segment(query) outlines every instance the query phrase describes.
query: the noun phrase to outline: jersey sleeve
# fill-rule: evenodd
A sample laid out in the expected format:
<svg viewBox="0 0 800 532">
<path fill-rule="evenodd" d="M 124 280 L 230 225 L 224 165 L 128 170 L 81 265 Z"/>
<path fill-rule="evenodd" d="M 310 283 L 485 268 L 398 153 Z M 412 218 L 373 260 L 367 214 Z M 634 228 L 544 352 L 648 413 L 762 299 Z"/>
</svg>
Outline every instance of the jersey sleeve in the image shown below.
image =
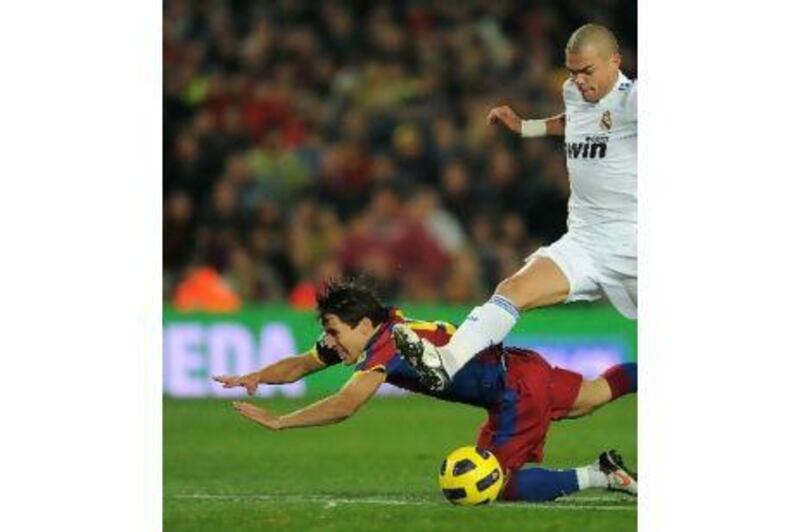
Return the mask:
<svg viewBox="0 0 800 532">
<path fill-rule="evenodd" d="M 390 333 L 391 329 L 388 329 L 381 340 L 367 350 L 364 358 L 356 367 L 356 371 L 381 371 L 386 372 L 386 368 L 392 358 L 397 356 L 397 351 L 393 340 Z"/>
</svg>

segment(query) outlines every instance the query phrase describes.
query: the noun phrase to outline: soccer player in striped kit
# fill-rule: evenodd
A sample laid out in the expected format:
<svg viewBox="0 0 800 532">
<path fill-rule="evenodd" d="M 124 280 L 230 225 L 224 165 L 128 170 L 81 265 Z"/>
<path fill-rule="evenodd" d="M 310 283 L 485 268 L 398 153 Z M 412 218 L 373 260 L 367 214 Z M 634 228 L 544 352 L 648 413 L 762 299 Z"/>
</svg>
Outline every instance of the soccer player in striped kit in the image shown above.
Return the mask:
<svg viewBox="0 0 800 532">
<path fill-rule="evenodd" d="M 446 345 L 438 347 L 417 337 L 412 330 L 402 331 L 408 347 L 402 353 L 432 389 L 442 390 L 476 353 L 501 342 L 519 319 L 520 312 L 561 303 L 607 297 L 620 313 L 632 320 L 637 317 L 637 85 L 620 71 L 621 59 L 616 38 L 607 28 L 588 23 L 575 31 L 566 46 L 565 63 L 570 75 L 563 85 L 565 112 L 544 120 L 522 120 L 509 106 L 495 107 L 488 115 L 488 123 L 500 123 L 521 137 L 564 136 L 570 187 L 568 230 L 558 241 L 533 253 L 519 271 L 498 284 L 494 295 L 484 305 L 474 308 Z"/>
<path fill-rule="evenodd" d="M 477 446 L 489 450 L 497 457 L 505 472 L 506 483 L 500 498 L 511 501 L 545 501 L 588 488 L 602 488 L 636 494 L 638 487 L 635 475 L 626 469 L 619 454 L 613 451 L 603 452 L 595 463 L 574 469 L 553 470 L 536 467 L 521 469 L 527 462 L 542 462 L 547 432 L 552 421 L 583 416 L 623 395 L 635 392 L 637 387 L 635 364 L 622 364 L 611 369 L 612 376 L 585 381 L 579 374 L 549 365 L 541 356 L 530 350 L 496 345 L 484 350 L 464 367 L 444 391 L 432 391 L 421 383 L 419 375 L 399 353 L 397 328 L 400 324 L 436 345 L 446 344 L 455 328 L 448 323 L 419 321 L 405 318 L 399 310 L 384 306 L 370 289 L 362 283 L 352 281 L 332 284 L 317 297 L 319 318 L 325 334 L 308 353 L 285 359 L 248 375 L 213 377 L 226 387 L 243 386 L 253 395 L 258 385 L 291 382 L 335 364 L 355 365 L 355 373 L 339 392 L 302 409 L 280 416 L 246 402 L 235 402 L 234 406 L 240 414 L 266 428 L 274 431 L 336 423 L 350 417 L 371 398 L 381 384 L 387 382 L 404 389 L 450 402 L 456 402 L 485 409 L 489 417 L 479 431 Z"/>
</svg>

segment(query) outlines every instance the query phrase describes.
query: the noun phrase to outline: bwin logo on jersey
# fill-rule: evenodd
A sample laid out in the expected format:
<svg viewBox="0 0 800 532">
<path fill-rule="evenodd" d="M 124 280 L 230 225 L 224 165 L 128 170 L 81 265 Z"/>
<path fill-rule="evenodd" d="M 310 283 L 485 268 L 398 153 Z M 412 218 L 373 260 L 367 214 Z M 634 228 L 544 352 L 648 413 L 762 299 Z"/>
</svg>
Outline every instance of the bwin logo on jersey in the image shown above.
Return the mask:
<svg viewBox="0 0 800 532">
<path fill-rule="evenodd" d="M 586 137 L 585 142 L 571 142 L 565 143 L 565 149 L 567 157 L 571 159 L 593 159 L 597 158 L 602 159 L 606 156 L 608 136 L 597 136 L 595 137 Z"/>
</svg>

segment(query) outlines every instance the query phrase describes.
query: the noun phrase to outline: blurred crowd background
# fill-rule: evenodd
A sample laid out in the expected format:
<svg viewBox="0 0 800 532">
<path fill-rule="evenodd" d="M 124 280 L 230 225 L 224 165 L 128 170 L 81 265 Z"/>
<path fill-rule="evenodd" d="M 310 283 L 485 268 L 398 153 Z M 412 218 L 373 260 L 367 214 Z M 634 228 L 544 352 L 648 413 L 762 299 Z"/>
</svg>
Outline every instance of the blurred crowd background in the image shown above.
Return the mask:
<svg viewBox="0 0 800 532">
<path fill-rule="evenodd" d="M 485 124 L 490 107 L 508 103 L 523 117 L 546 117 L 562 112 L 561 87 L 568 74 L 563 67 L 563 48 L 572 30 L 589 21 L 607 25 L 620 39 L 624 73 L 636 78 L 636 2 L 617 0 L 516 2 L 497 0 L 448 2 L 412 0 L 394 2 L 165 0 L 163 26 L 163 191 L 163 247 L 164 297 L 178 308 L 235 309 L 244 304 L 284 301 L 301 308 L 313 306 L 313 291 L 326 277 L 363 272 L 371 277 L 386 298 L 420 302 L 472 303 L 484 299 L 501 279 L 518 269 L 526 255 L 564 233 L 569 186 L 562 143 L 557 139 L 520 140 L 501 127 Z"/>
</svg>

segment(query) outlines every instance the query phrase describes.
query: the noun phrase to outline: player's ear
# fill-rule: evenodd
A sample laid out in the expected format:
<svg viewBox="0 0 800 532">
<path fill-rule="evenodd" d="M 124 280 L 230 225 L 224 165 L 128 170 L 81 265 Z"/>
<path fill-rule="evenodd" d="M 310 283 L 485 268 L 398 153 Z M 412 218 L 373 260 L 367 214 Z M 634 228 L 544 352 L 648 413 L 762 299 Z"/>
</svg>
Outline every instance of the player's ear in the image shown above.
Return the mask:
<svg viewBox="0 0 800 532">
<path fill-rule="evenodd" d="M 374 325 L 369 317 L 363 317 L 356 326 L 361 333 L 366 334 L 371 334 L 374 329 Z"/>
</svg>

